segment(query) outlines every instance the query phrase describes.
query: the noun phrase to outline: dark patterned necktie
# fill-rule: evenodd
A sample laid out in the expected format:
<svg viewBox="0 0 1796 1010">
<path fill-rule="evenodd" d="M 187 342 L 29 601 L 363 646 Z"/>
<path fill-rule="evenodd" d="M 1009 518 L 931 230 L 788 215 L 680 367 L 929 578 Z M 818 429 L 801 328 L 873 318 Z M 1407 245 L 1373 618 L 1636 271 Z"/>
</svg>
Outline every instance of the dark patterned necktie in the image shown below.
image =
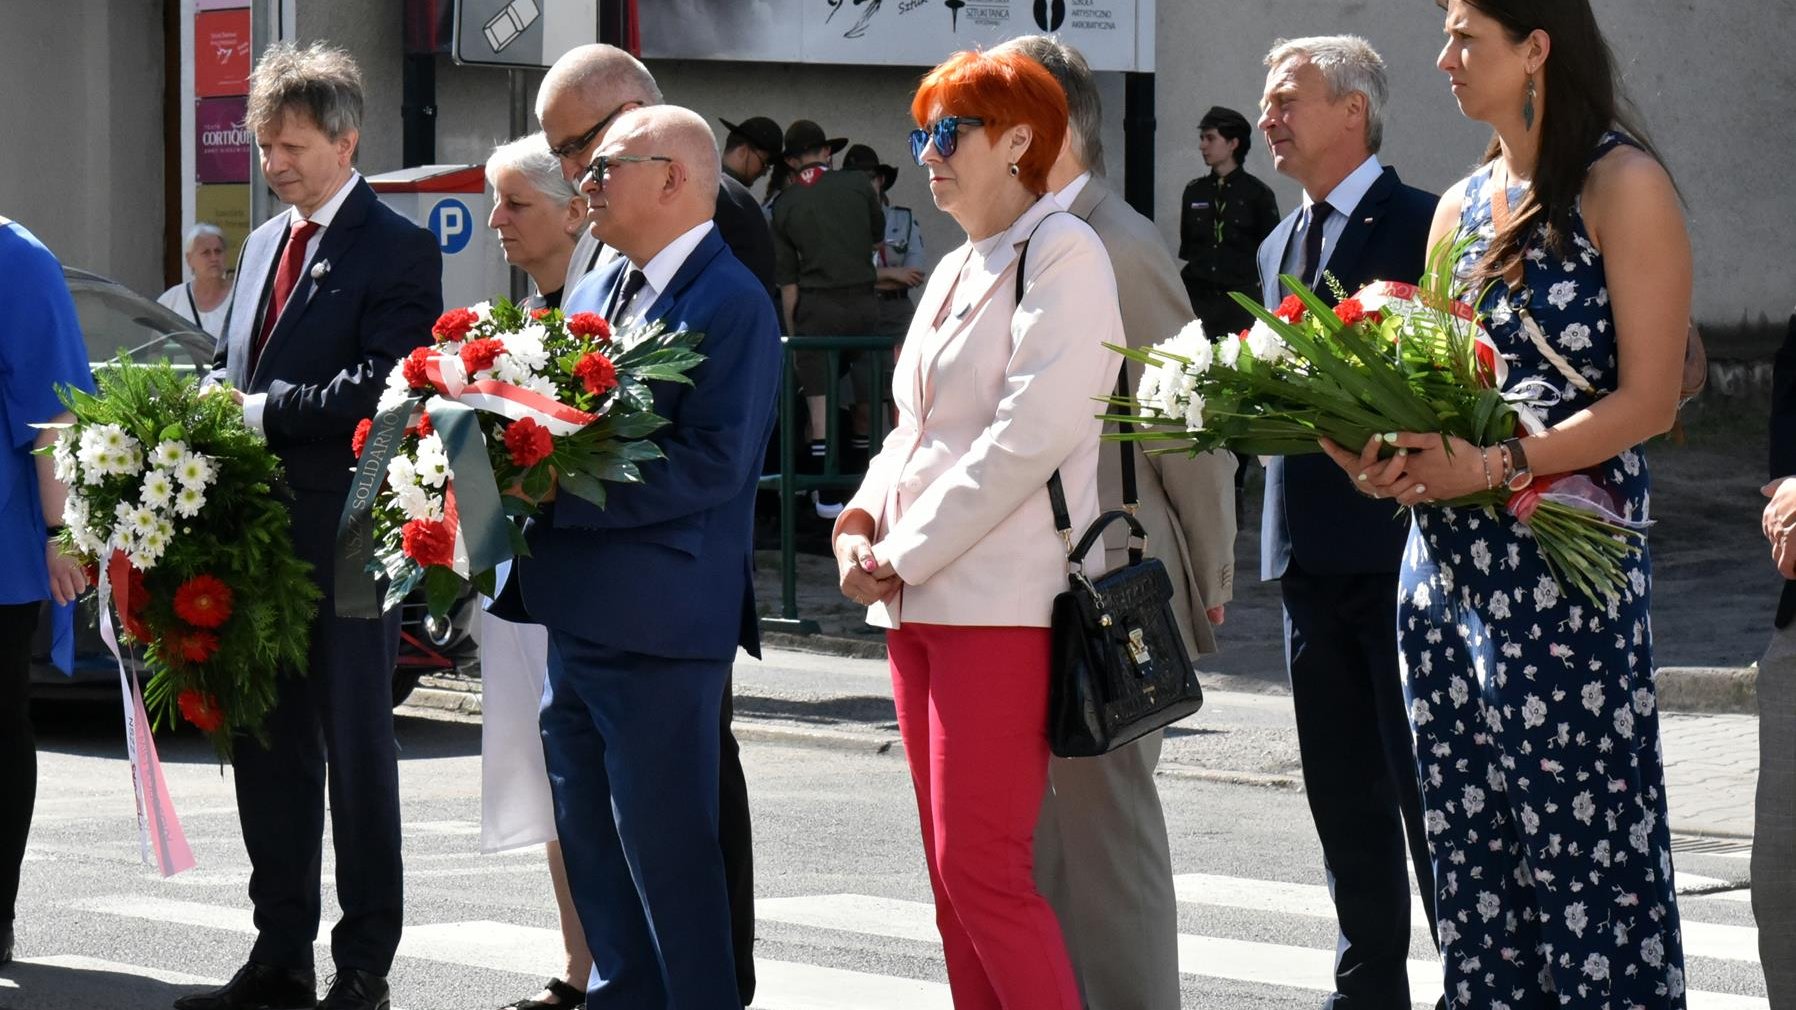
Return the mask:
<svg viewBox="0 0 1796 1010">
<path fill-rule="evenodd" d="M 1304 236 L 1304 253 L 1299 276 L 1312 290 L 1317 285 L 1322 266 L 1322 254 L 1326 224 L 1333 212 L 1331 205 L 1326 202 L 1319 202 L 1311 205 Z"/>
<path fill-rule="evenodd" d="M 621 319 L 631 304 L 634 298 L 646 284 L 646 275 L 640 270 L 632 267 L 627 270 L 623 280 L 614 297 L 611 308 L 606 314 L 607 321 L 615 326 Z"/>
</svg>

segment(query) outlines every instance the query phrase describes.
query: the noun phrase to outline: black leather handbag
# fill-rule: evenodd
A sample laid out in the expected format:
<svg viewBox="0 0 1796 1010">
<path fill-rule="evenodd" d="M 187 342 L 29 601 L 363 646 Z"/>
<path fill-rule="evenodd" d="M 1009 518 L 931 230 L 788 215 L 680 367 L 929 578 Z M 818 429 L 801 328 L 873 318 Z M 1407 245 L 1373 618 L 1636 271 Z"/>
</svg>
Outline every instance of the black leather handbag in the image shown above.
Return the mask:
<svg viewBox="0 0 1796 1010">
<path fill-rule="evenodd" d="M 1068 550 L 1068 589 L 1057 596 L 1052 607 L 1048 743 L 1059 757 L 1090 757 L 1105 754 L 1200 710 L 1203 693 L 1172 612 L 1173 585 L 1161 560 L 1145 557 L 1148 536 L 1133 511 L 1138 504 L 1131 443 L 1123 442 L 1122 453 L 1125 509 L 1104 512 Z M 1101 551 L 1103 531 L 1116 522 L 1127 523 L 1130 533 L 1127 564 L 1102 574 L 1088 577 L 1083 568 L 1087 554 L 1095 548 Z M 1047 484 L 1057 527 L 1065 541 L 1071 543 L 1072 525 L 1058 471 Z"/>
</svg>

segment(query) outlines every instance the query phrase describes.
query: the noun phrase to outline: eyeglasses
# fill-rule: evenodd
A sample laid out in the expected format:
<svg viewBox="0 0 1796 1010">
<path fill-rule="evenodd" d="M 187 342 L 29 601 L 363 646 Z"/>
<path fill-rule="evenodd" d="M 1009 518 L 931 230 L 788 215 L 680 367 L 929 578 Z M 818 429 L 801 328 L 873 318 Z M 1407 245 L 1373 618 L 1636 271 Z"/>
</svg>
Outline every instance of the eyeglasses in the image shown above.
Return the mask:
<svg viewBox="0 0 1796 1010">
<path fill-rule="evenodd" d="M 959 130 L 962 126 L 972 127 L 985 125 L 983 119 L 974 117 L 946 116 L 927 127 L 913 130 L 910 134 L 911 153 L 917 165 L 922 166 L 924 154 L 932 141 L 940 156 L 945 159 L 952 157 L 957 150 Z"/>
<path fill-rule="evenodd" d="M 560 145 L 550 148 L 550 153 L 560 159 L 573 159 L 588 147 L 600 135 L 613 119 L 632 105 L 640 105 L 641 101 L 631 100 L 620 104 L 585 133 Z"/>
<path fill-rule="evenodd" d="M 574 184 L 578 187 L 583 185 L 586 178 L 592 178 L 600 190 L 604 189 L 605 179 L 611 167 L 618 164 L 634 164 L 650 162 L 663 162 L 672 163 L 674 159 L 665 156 L 619 155 L 598 155 L 583 173 L 576 178 Z"/>
</svg>

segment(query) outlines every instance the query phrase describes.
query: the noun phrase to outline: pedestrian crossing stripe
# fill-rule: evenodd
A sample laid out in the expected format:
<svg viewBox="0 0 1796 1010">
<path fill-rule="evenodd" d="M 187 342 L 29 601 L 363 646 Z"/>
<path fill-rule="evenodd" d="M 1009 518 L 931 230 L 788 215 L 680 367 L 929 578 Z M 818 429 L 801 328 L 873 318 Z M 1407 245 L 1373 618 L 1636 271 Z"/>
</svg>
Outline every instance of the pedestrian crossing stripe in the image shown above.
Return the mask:
<svg viewBox="0 0 1796 1010">
<path fill-rule="evenodd" d="M 950 1010 L 952 1002 L 945 984 L 800 963 L 757 959 L 761 1010 Z M 526 975 L 528 965 L 555 965 L 563 956 L 559 930 L 478 920 L 406 926 L 398 953 L 400 957 Z M 1185 975 L 1320 992 L 1333 990 L 1333 950 L 1186 934 L 1179 935 L 1180 968 Z M 758 899 L 759 921 L 915 942 L 940 948 L 932 904 L 853 894 Z M 1334 918 L 1325 888 L 1206 874 L 1185 874 L 1174 878 L 1180 901 L 1323 919 Z M 153 897 L 117 895 L 76 901 L 74 906 L 83 911 L 254 935 L 253 913 L 246 909 Z M 1684 921 L 1687 946 L 1693 931 L 1711 942 L 1724 935 L 1746 944 L 1721 957 L 1757 963 L 1755 930 Z M 1431 1005 L 1442 989 L 1439 963 L 1414 959 L 1407 964 L 1412 995 L 1420 1005 Z M 1690 1010 L 1767 1010 L 1765 999 L 1693 990 L 1688 998 Z"/>
</svg>

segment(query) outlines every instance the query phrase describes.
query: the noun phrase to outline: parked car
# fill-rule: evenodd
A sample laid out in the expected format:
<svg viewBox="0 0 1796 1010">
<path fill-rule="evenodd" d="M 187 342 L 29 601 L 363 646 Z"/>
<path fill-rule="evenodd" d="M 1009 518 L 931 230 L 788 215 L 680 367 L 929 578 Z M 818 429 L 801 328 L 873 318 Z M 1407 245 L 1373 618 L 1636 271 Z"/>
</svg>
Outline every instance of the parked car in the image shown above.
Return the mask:
<svg viewBox="0 0 1796 1010">
<path fill-rule="evenodd" d="M 166 359 L 178 369 L 202 371 L 210 370 L 216 341 L 181 316 L 119 284 L 87 271 L 64 267 L 65 280 L 73 296 L 92 368 L 103 369 L 122 351 L 135 363 Z M 477 648 L 468 627 L 477 615 L 476 596 L 465 596 L 443 620 L 429 619 L 421 594 L 402 606 L 402 646 L 394 674 L 393 694 L 395 706 L 407 697 L 423 674 L 451 670 L 473 662 Z M 50 654 L 54 620 L 46 603 L 33 644 L 33 692 L 43 696 L 65 693 L 105 692 L 118 683 L 117 666 L 98 633 L 96 600 L 91 592 L 76 605 L 74 628 L 74 669 L 67 674 L 56 667 Z"/>
</svg>

